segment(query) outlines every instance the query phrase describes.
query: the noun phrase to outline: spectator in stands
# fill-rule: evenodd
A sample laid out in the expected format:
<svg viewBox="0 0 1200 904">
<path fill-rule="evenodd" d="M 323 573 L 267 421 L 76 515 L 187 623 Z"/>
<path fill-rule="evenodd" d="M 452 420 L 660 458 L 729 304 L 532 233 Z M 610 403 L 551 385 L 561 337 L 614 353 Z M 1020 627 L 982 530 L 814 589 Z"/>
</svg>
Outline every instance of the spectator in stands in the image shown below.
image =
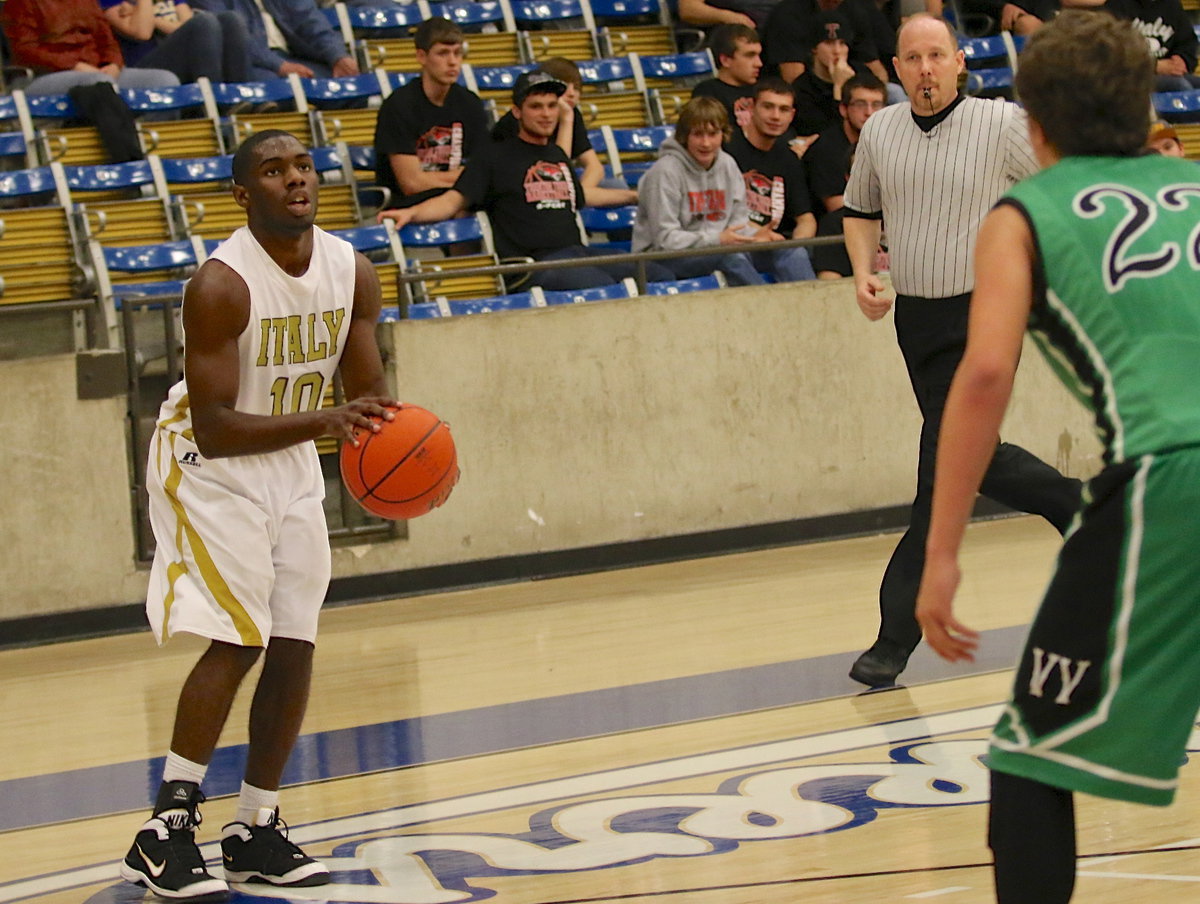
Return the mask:
<svg viewBox="0 0 1200 904">
<path fill-rule="evenodd" d="M 727 24 L 740 25 L 756 29 L 762 28 L 771 10 L 779 0 L 678 0 L 678 19 L 683 23 L 704 28 Z"/>
<path fill-rule="evenodd" d="M 757 82 L 762 66 L 761 52 L 762 46 L 758 33 L 752 28 L 744 25 L 722 25 L 712 31 L 710 46 L 718 67 L 717 76 L 700 82 L 693 88 L 692 97 L 709 97 L 718 99 L 724 106 L 731 121 L 742 129 L 748 121 L 753 97 L 753 86 Z"/>
<path fill-rule="evenodd" d="M 204 76 L 214 83 L 247 81 L 249 72 L 245 31 L 240 18 L 232 11 L 213 14 L 205 12 L 194 13 L 189 5 L 181 0 L 99 0 L 105 16 L 120 44 L 127 66 L 165 69 L 174 73 L 182 83 L 191 83 Z"/>
<path fill-rule="evenodd" d="M 265 80 L 294 73 L 303 78 L 319 78 L 352 76 L 359 74 L 359 68 L 338 31 L 332 27 L 314 0 L 191 0 L 194 7 L 214 13 L 228 11 L 237 12 L 245 23 L 251 80 Z"/>
<path fill-rule="evenodd" d="M 1181 158 L 1186 158 L 1186 152 L 1176 130 L 1166 122 L 1158 121 L 1152 123 L 1147 142 L 1147 149 L 1159 155 Z"/>
<path fill-rule="evenodd" d="M 605 253 L 585 246 L 576 214 L 585 194 L 565 152 L 552 140 L 558 131 L 559 99 L 567 89 L 565 83 L 538 69 L 520 75 L 513 89 L 513 115 L 519 125 L 517 137 L 490 145 L 486 151 L 471 157 L 452 189 L 411 207 L 382 211 L 378 219 L 391 218 L 399 228 L 411 222 L 435 222 L 450 218 L 462 209 L 484 209 L 491 219 L 497 253 L 503 259 L 563 260 L 596 256 Z M 629 263 L 598 265 L 587 262 L 577 267 L 533 272 L 529 283 L 552 291 L 605 286 L 635 275 L 636 265 Z M 671 271 L 653 262 L 645 264 L 648 280 L 673 279 Z"/>
<path fill-rule="evenodd" d="M 885 86 L 869 72 L 850 77 L 843 86 L 843 99 L 839 106 L 840 122 L 822 131 L 803 157 L 811 196 L 820 213 L 827 213 L 841 208 L 849 170 L 850 157 L 858 141 L 861 130 L 868 118 L 886 104 Z"/>
<path fill-rule="evenodd" d="M 1020 0 L 1016 3 L 1005 0 L 963 0 L 961 8 L 964 15 L 987 16 L 999 30 L 1023 36 L 1031 34 L 1056 15 L 1059 8 L 1059 0 Z"/>
<path fill-rule="evenodd" d="M 1195 74 L 1200 43 L 1188 14 L 1182 7 L 1180 0 L 1062 0 L 1063 7 L 1103 9 L 1120 19 L 1131 21 L 1136 29 L 1147 41 L 1156 64 L 1157 78 L 1155 88 L 1157 92 L 1193 90 L 1200 87 L 1200 77 Z"/>
<path fill-rule="evenodd" d="M 376 183 L 391 190 L 393 208 L 408 207 L 446 192 L 455 185 L 468 159 L 489 147 L 487 114 L 480 98 L 458 83 L 463 57 L 463 33 L 457 25 L 442 16 L 424 20 L 413 35 L 421 75 L 391 94 L 380 107 L 375 131 Z"/>
<path fill-rule="evenodd" d="M 839 10 L 819 12 L 810 28 L 806 42 L 811 50 L 811 63 L 793 82 L 796 94 L 796 131 L 803 136 L 819 133 L 830 127 L 838 125 L 842 120 L 840 112 L 844 87 L 858 72 L 850 60 L 850 48 L 858 39 L 850 18 Z"/>
<path fill-rule="evenodd" d="M 74 87 L 106 81 L 122 88 L 157 88 L 178 85 L 179 79 L 168 70 L 149 68 L 126 68 L 118 41 L 95 0 L 5 0 L 0 16 L 14 65 L 30 68 L 36 75 L 23 89 L 30 95 L 64 94 Z"/>
<path fill-rule="evenodd" d="M 539 62 L 538 68 L 564 83 L 568 87 L 559 102 L 559 125 L 555 141 L 581 171 L 579 176 L 588 206 L 616 206 L 636 203 L 638 194 L 620 179 L 606 178 L 604 167 L 591 143 L 583 117 L 577 109 L 582 89 L 582 77 L 575 63 L 563 57 L 553 57 Z M 520 129 L 512 111 L 507 111 L 492 130 L 492 139 L 499 141 L 515 137 Z"/>
<path fill-rule="evenodd" d="M 661 147 L 660 156 L 643 177 L 639 186 L 638 215 L 634 225 L 632 251 L 675 250 L 722 246 L 743 249 L 663 261 L 677 278 L 691 278 L 722 270 L 730 285 L 756 285 L 764 282 L 746 251 L 773 238 L 765 230 L 750 224 L 745 197 L 745 184 L 736 162 L 721 146 L 733 136 L 725 106 L 712 97 L 694 97 L 684 106 L 676 125 L 674 138 L 668 138 Z"/>
<path fill-rule="evenodd" d="M 794 82 L 810 65 L 815 44 L 825 36 L 829 21 L 823 14 L 836 13 L 841 37 L 848 45 L 848 62 L 855 71 L 869 70 L 887 85 L 891 80 L 887 66 L 895 51 L 895 31 L 873 0 L 782 0 L 774 9 L 763 33 L 766 37 L 764 57 L 768 70 L 776 70 L 783 79 Z M 903 90 L 897 85 L 892 91 L 893 102 L 904 101 Z"/>
<path fill-rule="evenodd" d="M 794 89 L 786 82 L 772 75 L 756 84 L 749 124 L 743 129 L 735 129 L 725 148 L 741 170 L 745 184 L 745 196 L 750 223 L 771 240 L 811 238 L 816 233 L 816 223 L 807 189 L 803 163 L 788 146 L 784 136 L 789 132 L 794 112 Z M 788 249 L 751 251 L 751 259 L 757 271 L 770 274 L 778 281 L 796 281 L 816 278 L 808 250 L 802 247 Z"/>
</svg>

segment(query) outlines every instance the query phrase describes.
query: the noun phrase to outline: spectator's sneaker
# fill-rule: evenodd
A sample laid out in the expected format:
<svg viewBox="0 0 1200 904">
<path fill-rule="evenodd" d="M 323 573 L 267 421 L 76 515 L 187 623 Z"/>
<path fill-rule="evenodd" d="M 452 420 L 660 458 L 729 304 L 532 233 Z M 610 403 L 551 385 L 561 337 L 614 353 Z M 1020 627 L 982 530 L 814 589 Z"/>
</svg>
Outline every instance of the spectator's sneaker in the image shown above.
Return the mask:
<svg viewBox="0 0 1200 904">
<path fill-rule="evenodd" d="M 222 847 L 225 876 L 228 882 L 243 883 L 253 882 L 292 887 L 302 887 L 324 885 L 330 881 L 329 871 L 323 864 L 305 855 L 299 847 L 288 840 L 286 824 L 279 818 L 278 809 L 260 808 L 253 827 L 237 821 L 226 825 L 222 832 Z"/>
<path fill-rule="evenodd" d="M 194 783 L 167 783 L 158 797 L 160 805 L 166 803 L 167 808 L 158 810 L 140 829 L 130 850 L 122 862 L 120 870 L 123 879 L 146 887 L 162 898 L 199 904 L 226 901 L 229 896 L 228 883 L 209 874 L 195 841 L 194 832 L 200 821 L 198 806 L 205 799 Z"/>
<path fill-rule="evenodd" d="M 848 673 L 852 679 L 873 688 L 889 687 L 894 685 L 896 679 L 906 666 L 911 651 L 906 650 L 900 645 L 887 639 L 879 638 L 871 648 L 859 656 Z"/>
</svg>

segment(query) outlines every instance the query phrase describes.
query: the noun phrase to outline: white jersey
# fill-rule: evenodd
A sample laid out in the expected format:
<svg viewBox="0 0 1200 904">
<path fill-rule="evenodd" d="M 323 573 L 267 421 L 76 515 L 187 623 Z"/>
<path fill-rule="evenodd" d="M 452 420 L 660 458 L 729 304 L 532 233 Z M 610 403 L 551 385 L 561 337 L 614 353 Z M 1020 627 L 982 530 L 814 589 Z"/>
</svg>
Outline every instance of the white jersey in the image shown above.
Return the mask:
<svg viewBox="0 0 1200 904">
<path fill-rule="evenodd" d="M 249 414 L 274 415 L 318 409 L 332 379 L 344 347 L 352 315 L 356 269 L 354 248 L 348 243 L 313 226 L 313 251 L 308 270 L 298 278 L 285 273 L 258 243 L 247 226 L 240 228 L 210 255 L 238 273 L 249 289 L 250 307 L 247 327 L 238 338 L 240 380 L 235 409 Z M 160 411 L 159 427 L 191 438 L 190 410 L 185 379 L 174 385 Z"/>
<path fill-rule="evenodd" d="M 1028 141 L 1026 116 L 1016 105 L 1005 101 L 967 97 L 942 121 L 926 133 L 914 122 L 910 104 L 894 104 L 871 116 L 863 127 L 844 197 L 847 210 L 873 215 L 881 213 L 888 241 L 893 285 L 900 294 L 928 298 L 941 298 L 968 293 L 974 288 L 974 248 L 978 229 L 985 215 L 1004 192 L 1039 168 Z"/>
</svg>

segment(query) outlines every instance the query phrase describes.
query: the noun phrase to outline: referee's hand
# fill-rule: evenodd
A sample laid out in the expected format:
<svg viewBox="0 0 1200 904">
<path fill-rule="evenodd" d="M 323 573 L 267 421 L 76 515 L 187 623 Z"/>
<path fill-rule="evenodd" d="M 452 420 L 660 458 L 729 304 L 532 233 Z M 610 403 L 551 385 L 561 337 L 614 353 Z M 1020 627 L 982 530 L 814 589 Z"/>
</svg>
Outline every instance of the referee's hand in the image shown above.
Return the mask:
<svg viewBox="0 0 1200 904">
<path fill-rule="evenodd" d="M 860 308 L 865 316 L 872 321 L 877 321 L 887 314 L 892 306 L 893 298 L 882 294 L 885 290 L 883 282 L 873 273 L 864 278 L 856 280 L 856 299 Z"/>
</svg>

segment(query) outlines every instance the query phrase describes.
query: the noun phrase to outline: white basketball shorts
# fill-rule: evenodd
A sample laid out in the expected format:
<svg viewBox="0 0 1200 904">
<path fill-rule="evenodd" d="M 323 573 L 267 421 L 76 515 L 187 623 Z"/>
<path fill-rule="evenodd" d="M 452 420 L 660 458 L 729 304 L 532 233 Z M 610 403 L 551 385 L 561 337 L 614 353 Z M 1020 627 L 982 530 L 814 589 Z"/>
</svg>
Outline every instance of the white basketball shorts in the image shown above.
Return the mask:
<svg viewBox="0 0 1200 904">
<path fill-rule="evenodd" d="M 157 546 L 147 594 L 147 617 L 160 645 L 178 631 L 248 647 L 266 647 L 271 636 L 314 642 L 320 609 L 330 581 L 331 557 L 323 506 L 324 486 L 315 446 L 311 442 L 266 454 L 214 459 L 203 458 L 189 438 L 158 428 L 151 440 L 147 476 L 150 518 Z"/>
</svg>

